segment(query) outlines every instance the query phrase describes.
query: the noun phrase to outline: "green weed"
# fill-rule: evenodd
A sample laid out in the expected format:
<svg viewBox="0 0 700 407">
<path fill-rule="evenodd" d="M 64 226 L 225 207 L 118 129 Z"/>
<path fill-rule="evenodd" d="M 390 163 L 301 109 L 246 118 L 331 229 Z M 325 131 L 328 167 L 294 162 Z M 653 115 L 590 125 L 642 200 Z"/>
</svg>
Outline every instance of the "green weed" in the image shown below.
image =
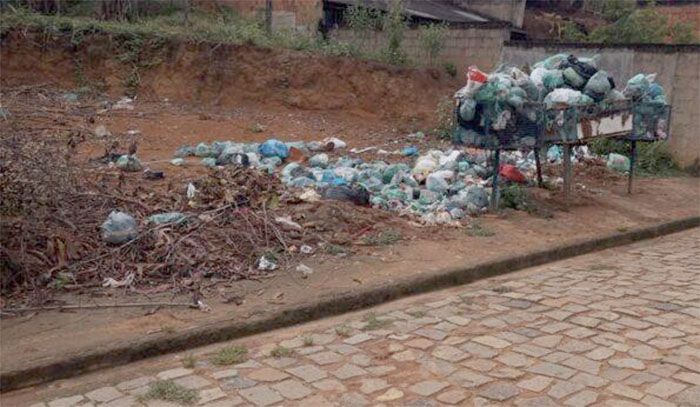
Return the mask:
<svg viewBox="0 0 700 407">
<path fill-rule="evenodd" d="M 248 359 L 247 354 L 248 352 L 246 348 L 242 346 L 234 346 L 220 349 L 214 356 L 212 359 L 212 363 L 216 365 L 229 365 L 233 364 L 242 363 Z"/>
<path fill-rule="evenodd" d="M 379 319 L 374 312 L 370 312 L 364 315 L 363 320 L 367 324 L 361 329 L 367 331 L 382 329 L 391 325 L 392 325 L 392 321 L 385 319 Z"/>
<path fill-rule="evenodd" d="M 402 237 L 400 233 L 392 230 L 388 230 L 363 236 L 362 241 L 367 245 L 373 246 L 388 245 L 392 244 L 400 240 Z"/>
<path fill-rule="evenodd" d="M 277 346 L 270 352 L 271 356 L 275 357 L 276 358 L 286 357 L 290 357 L 295 354 L 295 350 L 281 346 Z"/>
<path fill-rule="evenodd" d="M 183 359 L 183 367 L 188 368 L 193 368 L 195 365 L 197 360 L 195 356 L 193 355 L 186 355 Z"/>
<path fill-rule="evenodd" d="M 193 404 L 197 399 L 197 394 L 195 390 L 188 389 L 171 381 L 164 381 L 160 380 L 150 384 L 148 391 L 144 394 L 138 397 L 139 401 L 145 401 L 155 399 L 185 404 Z"/>
</svg>

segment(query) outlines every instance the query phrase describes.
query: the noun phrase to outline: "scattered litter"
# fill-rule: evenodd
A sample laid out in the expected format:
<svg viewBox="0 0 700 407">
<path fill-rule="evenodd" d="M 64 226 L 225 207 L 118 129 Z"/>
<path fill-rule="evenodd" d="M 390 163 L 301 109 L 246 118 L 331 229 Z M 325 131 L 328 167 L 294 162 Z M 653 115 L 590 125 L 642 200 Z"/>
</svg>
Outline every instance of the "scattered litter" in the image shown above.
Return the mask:
<svg viewBox="0 0 700 407">
<path fill-rule="evenodd" d="M 149 169 L 144 170 L 144 175 L 146 179 L 163 179 L 165 174 L 161 171 L 153 171 Z"/>
<path fill-rule="evenodd" d="M 630 159 L 626 156 L 614 153 L 610 153 L 608 157 L 607 166 L 609 168 L 621 172 L 629 172 L 630 168 Z"/>
<path fill-rule="evenodd" d="M 116 211 L 112 211 L 102 225 L 102 239 L 106 242 L 112 244 L 121 244 L 136 238 L 138 233 L 138 228 L 136 220 L 130 215 L 124 212 Z"/>
<path fill-rule="evenodd" d="M 270 260 L 269 260 L 264 256 L 263 256 L 259 259 L 258 264 L 258 269 L 261 270 L 267 270 L 271 271 L 277 269 L 278 265 L 274 262 Z"/>
<path fill-rule="evenodd" d="M 309 189 L 300 194 L 299 198 L 303 201 L 308 202 L 317 202 L 321 200 L 321 196 L 316 190 L 312 189 Z"/>
<path fill-rule="evenodd" d="M 413 156 L 417 154 L 419 150 L 418 149 L 417 147 L 413 146 L 408 146 L 401 150 L 401 155 L 408 156 Z"/>
<path fill-rule="evenodd" d="M 74 93 L 67 93 L 63 95 L 63 99 L 70 102 L 77 102 L 78 100 L 78 95 Z"/>
<path fill-rule="evenodd" d="M 102 137 L 100 138 L 109 137 L 113 134 L 107 129 L 105 125 L 99 125 L 95 128 L 94 132 L 97 137 Z"/>
<path fill-rule="evenodd" d="M 192 199 L 194 198 L 197 191 L 195 187 L 192 183 L 187 184 L 186 195 L 188 199 Z"/>
<path fill-rule="evenodd" d="M 182 146 L 175 152 L 174 156 L 177 158 L 181 158 L 195 155 L 195 148 L 186 144 Z"/>
<path fill-rule="evenodd" d="M 182 158 L 175 158 L 170 161 L 171 164 L 175 166 L 184 166 L 186 165 L 186 161 Z"/>
<path fill-rule="evenodd" d="M 142 168 L 141 163 L 135 155 L 122 155 L 116 162 L 116 167 L 122 170 L 127 171 L 140 171 Z"/>
<path fill-rule="evenodd" d="M 178 212 L 168 212 L 166 213 L 156 214 L 152 215 L 147 218 L 147 223 L 156 225 L 167 224 L 171 223 L 178 224 L 184 221 L 186 217 L 184 213 Z"/>
<path fill-rule="evenodd" d="M 300 248 L 300 252 L 304 254 L 312 254 L 314 250 L 311 246 L 307 245 L 302 245 Z"/>
<path fill-rule="evenodd" d="M 128 97 L 124 97 L 120 99 L 120 100 L 116 102 L 112 108 L 114 110 L 133 110 L 134 108 L 133 103 L 133 99 Z"/>
<path fill-rule="evenodd" d="M 303 230 L 303 227 L 299 224 L 298 223 L 291 220 L 291 216 L 286 216 L 282 217 L 276 217 L 275 220 L 278 223 L 291 229 L 302 230 Z"/>
<path fill-rule="evenodd" d="M 299 264 L 296 268 L 296 272 L 297 271 L 301 273 L 303 278 L 307 278 L 313 273 L 313 269 L 303 264 Z"/>
<path fill-rule="evenodd" d="M 135 274 L 132 272 L 126 275 L 124 279 L 120 280 L 116 280 L 110 277 L 105 278 L 102 284 L 103 287 L 115 288 L 129 286 L 133 283 Z"/>
<path fill-rule="evenodd" d="M 217 163 L 216 158 L 210 157 L 206 157 L 201 160 L 200 164 L 203 166 L 210 168 L 216 167 Z"/>
<path fill-rule="evenodd" d="M 347 145 L 345 142 L 335 137 L 328 137 L 323 140 L 323 143 L 329 150 L 333 150 L 345 148 Z"/>
</svg>

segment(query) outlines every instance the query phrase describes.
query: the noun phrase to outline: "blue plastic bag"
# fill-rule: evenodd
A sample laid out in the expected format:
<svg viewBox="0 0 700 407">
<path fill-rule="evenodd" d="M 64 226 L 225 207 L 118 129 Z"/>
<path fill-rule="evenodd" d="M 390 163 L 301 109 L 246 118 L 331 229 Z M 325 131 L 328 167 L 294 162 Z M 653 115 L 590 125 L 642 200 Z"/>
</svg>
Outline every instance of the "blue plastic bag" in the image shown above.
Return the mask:
<svg viewBox="0 0 700 407">
<path fill-rule="evenodd" d="M 289 147 L 284 143 L 278 140 L 274 139 L 270 139 L 260 145 L 259 149 L 259 153 L 264 157 L 277 157 L 283 160 L 288 157 L 289 153 Z"/>
</svg>

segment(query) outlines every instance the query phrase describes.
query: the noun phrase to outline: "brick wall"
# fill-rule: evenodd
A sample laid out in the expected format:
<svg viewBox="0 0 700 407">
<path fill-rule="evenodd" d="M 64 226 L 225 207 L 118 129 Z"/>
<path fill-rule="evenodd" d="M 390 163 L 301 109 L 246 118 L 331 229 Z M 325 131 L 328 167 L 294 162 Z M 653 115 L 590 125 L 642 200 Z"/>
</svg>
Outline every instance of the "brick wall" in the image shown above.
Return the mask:
<svg viewBox="0 0 700 407">
<path fill-rule="evenodd" d="M 487 28 L 475 28 L 452 28 L 448 31 L 443 49 L 436 60 L 436 65 L 442 66 L 447 62 L 453 63 L 457 68 L 459 73 L 465 71 L 468 66 L 475 65 L 484 70 L 491 70 L 496 66 L 500 58 L 503 42 L 509 38 L 509 29 L 501 27 Z M 331 37 L 336 40 L 351 42 L 355 44 L 361 44 L 365 50 L 378 50 L 384 46 L 386 39 L 385 35 L 380 31 L 372 32 L 364 42 L 354 36 L 352 31 L 344 29 L 339 29 L 331 32 Z M 420 65 L 427 65 L 429 60 L 420 44 L 418 30 L 412 29 L 406 32 L 402 46 L 412 61 Z"/>
<path fill-rule="evenodd" d="M 503 48 L 501 62 L 517 65 L 531 64 L 552 54 L 561 52 L 570 53 L 581 56 L 600 55 L 600 66 L 613 76 L 619 88 L 623 88 L 629 78 L 638 73 L 657 73 L 657 82 L 663 86 L 667 94 L 667 100 L 672 106 L 670 150 L 678 164 L 684 167 L 697 166 L 700 159 L 700 115 L 698 111 L 700 100 L 700 47 L 694 46 L 635 45 L 627 46 L 620 45 L 600 47 L 578 44 L 551 44 L 547 45 L 507 43 Z"/>
</svg>

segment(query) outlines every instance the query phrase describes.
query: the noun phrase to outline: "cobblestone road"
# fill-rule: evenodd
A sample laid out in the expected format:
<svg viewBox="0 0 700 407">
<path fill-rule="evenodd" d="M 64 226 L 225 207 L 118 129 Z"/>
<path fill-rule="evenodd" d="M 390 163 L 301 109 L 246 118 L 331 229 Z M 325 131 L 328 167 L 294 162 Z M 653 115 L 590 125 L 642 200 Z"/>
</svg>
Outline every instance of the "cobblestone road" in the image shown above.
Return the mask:
<svg viewBox="0 0 700 407">
<path fill-rule="evenodd" d="M 156 368 L 147 364 L 129 378 L 90 388 L 89 382 L 80 394 L 63 394 L 60 399 L 42 395 L 41 407 L 104 406 L 173 406 L 178 404 L 140 398 L 158 380 L 168 380 L 196 392 L 197 404 L 209 407 L 252 406 L 506 406 L 529 407 L 566 406 L 700 406 L 700 250 L 697 229 L 614 250 L 588 255 L 390 304 L 377 309 L 239 340 L 195 353 L 196 360 L 187 353 L 169 357 Z M 247 362 L 222 366 L 211 361 L 233 355 L 216 351 L 224 346 L 247 348 Z M 194 362 L 191 368 L 182 366 Z"/>
</svg>

